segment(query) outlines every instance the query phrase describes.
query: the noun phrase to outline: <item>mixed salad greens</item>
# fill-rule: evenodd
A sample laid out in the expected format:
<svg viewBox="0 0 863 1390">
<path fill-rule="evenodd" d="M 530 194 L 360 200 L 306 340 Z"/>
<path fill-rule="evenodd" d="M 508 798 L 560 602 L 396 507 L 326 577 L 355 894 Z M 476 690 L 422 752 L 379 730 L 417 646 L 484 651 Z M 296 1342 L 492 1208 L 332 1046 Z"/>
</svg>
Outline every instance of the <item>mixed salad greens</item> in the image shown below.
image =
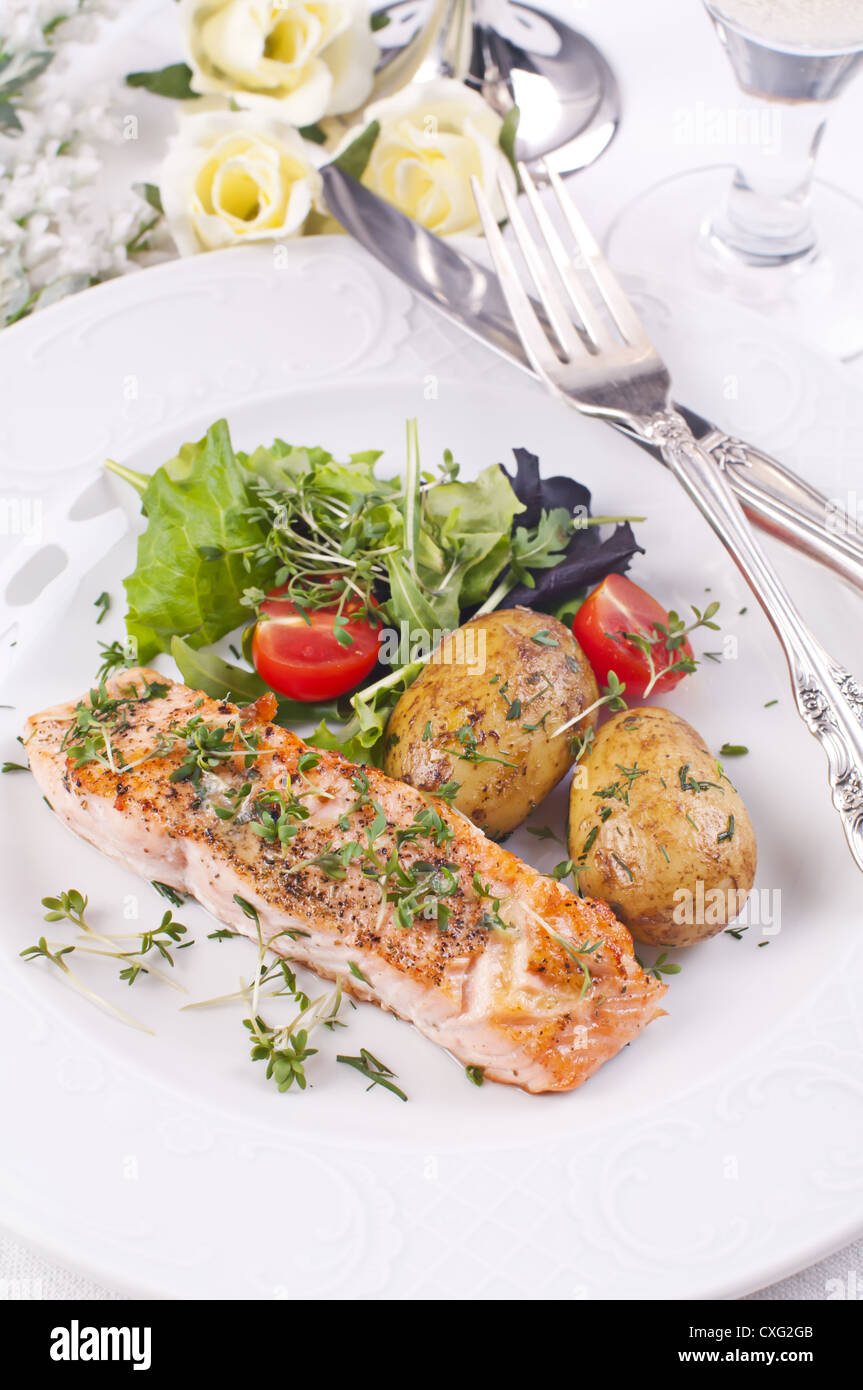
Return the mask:
<svg viewBox="0 0 863 1390">
<path fill-rule="evenodd" d="M 242 648 L 263 673 L 279 672 L 278 663 L 263 664 L 253 635 L 279 613 L 310 629 L 324 618 L 329 634 L 347 654 L 370 629 L 401 633 L 396 654 L 372 642 L 367 681 L 347 700 L 346 689 L 301 699 L 281 698 L 278 718 L 285 723 L 302 718 L 319 724 L 310 742 L 340 749 L 355 761 L 378 762 L 388 716 L 399 696 L 416 676 L 441 635 L 473 615 L 520 604 L 559 615 L 573 612 L 582 593 L 611 573 L 624 574 L 638 547 L 627 517 L 591 517 L 589 489 L 565 476 L 541 480 L 538 459 L 524 449 L 515 449 L 515 471 L 493 464 L 466 482 L 449 450 L 434 472 L 421 468 L 416 421 L 408 421 L 406 461 L 402 477 L 378 477 L 379 450 L 358 452 L 341 462 L 322 447 L 299 447 L 278 439 L 249 453 L 234 449 L 225 419 L 148 476 L 109 460 L 106 467 L 138 490 L 147 526 L 139 538 L 136 567 L 126 580 L 128 645 L 107 653 L 103 668 L 152 660 L 160 652 L 172 653 L 186 682 L 216 697 L 250 701 L 270 688 L 290 697 L 291 688 L 204 650 L 246 624 Z M 600 538 L 598 523 L 612 523 L 610 536 Z"/>
</svg>

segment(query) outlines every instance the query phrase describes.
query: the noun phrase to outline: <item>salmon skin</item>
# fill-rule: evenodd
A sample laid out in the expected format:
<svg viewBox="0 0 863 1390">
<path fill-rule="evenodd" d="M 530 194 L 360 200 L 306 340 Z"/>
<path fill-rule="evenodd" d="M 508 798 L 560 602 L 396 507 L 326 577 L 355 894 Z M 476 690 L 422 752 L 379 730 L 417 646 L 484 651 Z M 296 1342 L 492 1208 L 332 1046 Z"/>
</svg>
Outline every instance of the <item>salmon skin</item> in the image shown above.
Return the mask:
<svg viewBox="0 0 863 1390">
<path fill-rule="evenodd" d="M 519 860 L 442 801 L 328 751 L 314 749 L 272 722 L 276 702 L 271 695 L 240 709 L 140 667 L 115 675 L 77 702 L 57 705 L 29 718 L 25 738 L 31 770 L 56 814 L 82 838 L 143 876 L 192 895 L 223 923 L 256 939 L 257 928 L 234 899 L 236 894 L 257 910 L 263 939 L 272 950 L 328 978 L 340 978 L 346 991 L 391 1011 L 487 1078 L 535 1093 L 575 1089 L 658 1015 L 666 987 L 639 967 L 629 934 L 606 905 L 579 896 Z"/>
</svg>

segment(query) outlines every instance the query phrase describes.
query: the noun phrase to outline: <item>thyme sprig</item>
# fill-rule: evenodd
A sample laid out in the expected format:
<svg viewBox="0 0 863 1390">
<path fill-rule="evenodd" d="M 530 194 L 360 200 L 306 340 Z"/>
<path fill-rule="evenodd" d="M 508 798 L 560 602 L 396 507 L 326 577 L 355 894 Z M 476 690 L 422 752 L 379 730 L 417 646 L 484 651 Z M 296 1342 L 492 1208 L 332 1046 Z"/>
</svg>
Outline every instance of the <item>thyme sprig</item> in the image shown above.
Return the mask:
<svg viewBox="0 0 863 1390">
<path fill-rule="evenodd" d="M 677 963 L 669 961 L 667 951 L 661 953 L 652 964 L 646 964 L 636 955 L 636 960 L 646 974 L 653 975 L 657 980 L 661 980 L 663 975 L 673 975 L 681 972 L 682 966 Z"/>
<path fill-rule="evenodd" d="M 602 690 L 598 698 L 583 710 L 553 731 L 550 737 L 557 737 L 582 721 L 596 710 L 605 707 L 612 713 L 628 708 L 623 697 L 626 690 L 626 682 L 621 682 L 614 671 L 609 671 L 608 676 L 608 683 Z M 590 740 L 579 745 L 578 756 L 589 749 L 593 731 L 589 729 Z M 587 734 L 583 737 L 588 738 Z"/>
<path fill-rule="evenodd" d="M 700 628 L 718 631 L 720 626 L 712 621 L 720 606 L 719 601 L 712 601 L 703 612 L 694 605 L 690 605 L 695 620 L 687 625 L 674 610 L 669 611 L 667 624 L 656 622 L 652 624 L 650 629 L 641 629 L 635 632 L 623 631 L 612 635 L 619 643 L 627 643 L 641 651 L 648 663 L 649 679 L 644 692 L 644 698 L 650 695 L 660 677 L 672 673 L 690 674 L 697 669 L 698 661 L 693 657 L 683 655 L 661 668 L 657 668 L 653 650 L 658 646 L 663 647 L 669 656 L 681 650 L 690 633 Z"/>
</svg>

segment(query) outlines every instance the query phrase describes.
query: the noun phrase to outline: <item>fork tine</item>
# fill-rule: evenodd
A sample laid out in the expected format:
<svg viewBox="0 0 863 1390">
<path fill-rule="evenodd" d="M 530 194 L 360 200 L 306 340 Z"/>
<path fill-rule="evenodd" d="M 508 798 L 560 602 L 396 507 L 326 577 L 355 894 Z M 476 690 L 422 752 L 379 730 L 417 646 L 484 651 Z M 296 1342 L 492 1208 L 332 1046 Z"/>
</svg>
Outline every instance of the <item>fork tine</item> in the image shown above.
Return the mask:
<svg viewBox="0 0 863 1390">
<path fill-rule="evenodd" d="M 500 180 L 499 186 L 509 220 L 521 251 L 551 325 L 561 346 L 568 357 L 581 356 L 584 351 L 584 345 L 571 319 L 566 306 L 553 284 L 543 259 L 528 229 L 511 189 Z"/>
<path fill-rule="evenodd" d="M 575 266 L 539 196 L 538 191 L 529 170 L 523 163 L 519 161 L 518 168 L 525 193 L 560 278 L 589 338 L 597 348 L 613 347 L 617 345 L 605 317 L 593 302 L 584 283 L 579 277 Z"/>
<path fill-rule="evenodd" d="M 566 190 L 558 173 L 546 165 L 548 178 L 580 252 L 607 307 L 625 340 L 632 346 L 648 341 L 643 325 L 603 255 L 593 235 Z"/>
<path fill-rule="evenodd" d="M 563 364 L 552 347 L 528 297 L 506 246 L 486 195 L 476 176 L 471 176 L 471 187 L 482 224 L 488 248 L 513 320 L 528 356 L 539 374 L 549 381 Z"/>
</svg>

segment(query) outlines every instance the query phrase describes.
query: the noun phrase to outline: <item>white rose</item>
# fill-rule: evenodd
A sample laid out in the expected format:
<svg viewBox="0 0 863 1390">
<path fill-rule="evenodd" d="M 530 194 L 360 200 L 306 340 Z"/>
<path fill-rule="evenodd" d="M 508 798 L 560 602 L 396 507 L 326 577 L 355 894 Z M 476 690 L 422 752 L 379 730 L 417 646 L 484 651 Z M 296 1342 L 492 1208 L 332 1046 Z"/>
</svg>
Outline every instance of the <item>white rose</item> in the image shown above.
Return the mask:
<svg viewBox="0 0 863 1390">
<path fill-rule="evenodd" d="M 454 79 L 444 79 L 411 86 L 391 97 L 368 106 L 363 125 L 353 129 L 341 143 L 338 153 L 345 149 L 371 121 L 378 121 L 381 128 L 362 178 L 363 184 L 438 235 L 481 234 L 482 228 L 470 185 L 471 175 L 477 176 L 499 221 L 506 215 L 497 180 L 501 177 L 515 192 L 516 176 L 499 142 L 503 122 L 479 94 Z"/>
<path fill-rule="evenodd" d="M 231 96 L 238 106 L 268 110 L 297 127 L 313 124 L 325 116 L 353 110 L 363 105 L 372 90 L 373 74 L 381 53 L 371 34 L 367 0 L 180 0 L 180 14 L 193 88 L 199 94 Z"/>
<path fill-rule="evenodd" d="M 304 141 L 294 128 L 259 113 L 219 111 L 183 116 L 159 175 L 159 189 L 168 226 L 182 256 L 250 241 L 298 236 L 320 193 L 322 179 L 312 162 L 317 148 Z"/>
</svg>

